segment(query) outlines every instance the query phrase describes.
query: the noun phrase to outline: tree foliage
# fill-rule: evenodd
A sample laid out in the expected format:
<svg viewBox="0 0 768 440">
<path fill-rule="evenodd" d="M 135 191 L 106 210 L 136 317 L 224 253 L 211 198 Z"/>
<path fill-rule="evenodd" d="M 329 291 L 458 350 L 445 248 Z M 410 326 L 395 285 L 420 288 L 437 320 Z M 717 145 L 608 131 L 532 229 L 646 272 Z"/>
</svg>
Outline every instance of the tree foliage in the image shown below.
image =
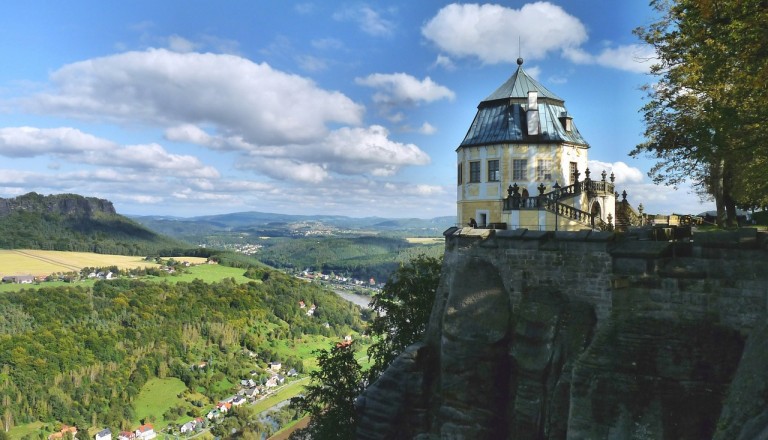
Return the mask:
<svg viewBox="0 0 768 440">
<path fill-rule="evenodd" d="M 763 0 L 652 0 L 650 5 L 660 13 L 658 21 L 635 31 L 637 35 L 656 50 L 659 62 L 651 68 L 657 83 L 646 86 L 648 101 L 642 110 L 646 141 L 635 148 L 631 155 L 649 154 L 659 160 L 650 173 L 655 181 L 675 185 L 689 179 L 705 194 L 714 197 L 718 210 L 719 223 L 735 221 L 735 205 L 765 205 L 768 200 L 768 179 L 763 175 L 768 159 L 768 146 L 765 142 L 768 93 L 765 86 L 768 80 L 768 4 Z"/>
<path fill-rule="evenodd" d="M 372 309 L 379 314 L 369 325 L 368 333 L 379 340 L 369 347 L 368 356 L 373 362 L 368 374 L 371 381 L 375 380 L 405 348 L 421 339 L 427 327 L 440 277 L 442 258 L 435 258 L 422 255 L 399 267 L 379 294 L 375 295 L 371 303 Z"/>
<path fill-rule="evenodd" d="M 152 378 L 177 377 L 190 389 L 202 392 L 208 404 L 230 392 L 225 384 L 236 383 L 254 369 L 254 360 L 243 354 L 244 349 L 256 353 L 262 363 L 279 358 L 287 368 L 298 367 L 302 359 L 284 354 L 293 340 L 310 334 L 337 338 L 363 329 L 358 309 L 334 294 L 275 271 L 263 281 L 237 284 L 228 279 L 209 284 L 199 280 L 172 284 L 123 279 L 97 282 L 92 288 L 78 286 L 50 287 L 6 293 L 0 297 L 0 364 L 0 416 L 16 425 L 38 420 L 47 423 L 59 422 L 84 428 L 88 426 L 119 428 L 131 424 L 135 417 L 134 403 L 143 386 Z M 300 307 L 300 301 L 316 304 L 319 316 L 309 317 Z M 198 408 L 190 402 L 182 409 L 188 411 Z M 207 368 L 197 368 L 201 361 L 207 361 Z"/>
<path fill-rule="evenodd" d="M 351 343 L 337 343 L 328 350 L 320 350 L 316 352 L 319 369 L 310 373 L 312 383 L 306 387 L 304 395 L 291 399 L 291 405 L 295 408 L 310 415 L 311 420 L 304 433 L 298 433 L 295 438 L 336 439 L 343 440 L 354 438 L 356 415 L 354 405 L 354 401 L 364 388 L 362 368 L 355 358 L 355 342 Z"/>
</svg>

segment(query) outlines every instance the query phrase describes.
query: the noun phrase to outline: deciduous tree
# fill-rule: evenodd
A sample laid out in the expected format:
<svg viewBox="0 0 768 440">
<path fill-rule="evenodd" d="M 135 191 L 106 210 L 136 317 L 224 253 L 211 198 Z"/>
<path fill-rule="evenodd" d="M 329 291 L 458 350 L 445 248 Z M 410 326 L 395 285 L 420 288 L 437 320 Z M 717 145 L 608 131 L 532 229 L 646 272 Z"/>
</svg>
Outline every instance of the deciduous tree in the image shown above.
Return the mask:
<svg viewBox="0 0 768 440">
<path fill-rule="evenodd" d="M 736 204 L 758 204 L 766 199 L 768 184 L 764 172 L 768 149 L 764 141 L 767 133 L 765 128 L 768 68 L 768 5 L 765 0 L 652 0 L 649 4 L 661 14 L 657 22 L 636 30 L 637 35 L 656 50 L 658 61 L 651 69 L 658 82 L 645 87 L 649 100 L 642 109 L 646 141 L 635 148 L 630 155 L 649 154 L 660 161 L 650 172 L 655 181 L 675 185 L 689 179 L 704 193 L 714 197 L 718 210 L 718 223 L 734 222 Z"/>
<path fill-rule="evenodd" d="M 306 438 L 309 433 L 309 438 L 322 439 L 350 439 L 354 436 L 356 415 L 354 405 L 354 401 L 364 388 L 362 368 L 355 358 L 355 342 L 349 343 L 337 343 L 329 350 L 321 350 L 317 352 L 318 369 L 310 373 L 311 383 L 306 388 L 304 395 L 291 399 L 291 405 L 295 408 L 310 415 L 311 420 L 305 432 L 297 434 L 297 438 Z"/>
<path fill-rule="evenodd" d="M 421 339 L 427 327 L 440 277 L 442 258 L 435 258 L 421 255 L 398 268 L 379 294 L 374 295 L 370 308 L 379 313 L 371 323 L 368 330 L 371 336 L 379 339 L 368 350 L 368 356 L 373 362 L 368 375 L 370 381 L 374 381 L 405 348 Z"/>
</svg>

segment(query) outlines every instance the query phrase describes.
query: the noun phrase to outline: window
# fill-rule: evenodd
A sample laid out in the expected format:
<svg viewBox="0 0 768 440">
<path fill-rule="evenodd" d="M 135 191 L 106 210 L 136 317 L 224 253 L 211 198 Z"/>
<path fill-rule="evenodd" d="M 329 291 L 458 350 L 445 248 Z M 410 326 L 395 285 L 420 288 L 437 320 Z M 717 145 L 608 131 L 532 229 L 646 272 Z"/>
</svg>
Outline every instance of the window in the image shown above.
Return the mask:
<svg viewBox="0 0 768 440">
<path fill-rule="evenodd" d="M 475 183 L 480 182 L 480 177 L 481 173 L 480 168 L 480 162 L 476 161 L 475 162 L 471 162 L 469 163 L 470 167 L 470 171 L 469 182 L 471 183 Z"/>
<path fill-rule="evenodd" d="M 569 165 L 569 175 L 568 177 L 571 185 L 575 183 L 575 174 L 577 171 L 577 163 L 575 162 L 570 162 Z"/>
<path fill-rule="evenodd" d="M 499 165 L 499 160 L 488 160 L 488 182 L 495 182 L 500 180 Z"/>
<path fill-rule="evenodd" d="M 527 159 L 513 159 L 513 181 L 528 181 L 527 174 Z"/>
<path fill-rule="evenodd" d="M 544 180 L 548 181 L 552 180 L 552 160 L 538 160 L 537 171 L 537 180 Z"/>
<path fill-rule="evenodd" d="M 460 185 L 463 183 L 463 164 L 459 163 L 458 165 L 457 176 L 457 184 Z"/>
</svg>

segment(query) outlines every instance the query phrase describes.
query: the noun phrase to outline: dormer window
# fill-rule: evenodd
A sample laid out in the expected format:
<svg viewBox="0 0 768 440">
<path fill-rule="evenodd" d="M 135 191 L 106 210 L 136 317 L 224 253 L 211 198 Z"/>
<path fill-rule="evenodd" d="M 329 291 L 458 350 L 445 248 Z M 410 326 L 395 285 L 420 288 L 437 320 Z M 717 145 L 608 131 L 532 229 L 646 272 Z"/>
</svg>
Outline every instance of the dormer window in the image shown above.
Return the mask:
<svg viewBox="0 0 768 440">
<path fill-rule="evenodd" d="M 538 94 L 537 91 L 529 91 L 528 94 L 527 122 L 528 135 L 538 135 L 540 130 L 539 129 Z"/>
<path fill-rule="evenodd" d="M 572 130 L 572 122 L 573 118 L 569 116 L 567 112 L 562 112 L 559 118 L 558 118 L 563 128 L 566 132 L 571 132 Z"/>
</svg>

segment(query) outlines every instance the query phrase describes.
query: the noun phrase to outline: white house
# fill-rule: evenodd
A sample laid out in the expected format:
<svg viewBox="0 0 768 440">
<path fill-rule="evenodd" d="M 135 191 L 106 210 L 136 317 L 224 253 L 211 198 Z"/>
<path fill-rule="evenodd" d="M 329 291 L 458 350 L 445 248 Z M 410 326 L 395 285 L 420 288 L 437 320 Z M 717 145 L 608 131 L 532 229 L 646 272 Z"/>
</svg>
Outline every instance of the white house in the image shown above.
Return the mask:
<svg viewBox="0 0 768 440">
<path fill-rule="evenodd" d="M 97 433 L 95 436 L 95 440 L 112 440 L 112 434 L 110 429 L 109 428 L 105 428 Z"/>
<path fill-rule="evenodd" d="M 135 431 L 137 439 L 145 440 L 149 440 L 154 439 L 157 435 L 151 423 L 142 425 Z"/>
</svg>

